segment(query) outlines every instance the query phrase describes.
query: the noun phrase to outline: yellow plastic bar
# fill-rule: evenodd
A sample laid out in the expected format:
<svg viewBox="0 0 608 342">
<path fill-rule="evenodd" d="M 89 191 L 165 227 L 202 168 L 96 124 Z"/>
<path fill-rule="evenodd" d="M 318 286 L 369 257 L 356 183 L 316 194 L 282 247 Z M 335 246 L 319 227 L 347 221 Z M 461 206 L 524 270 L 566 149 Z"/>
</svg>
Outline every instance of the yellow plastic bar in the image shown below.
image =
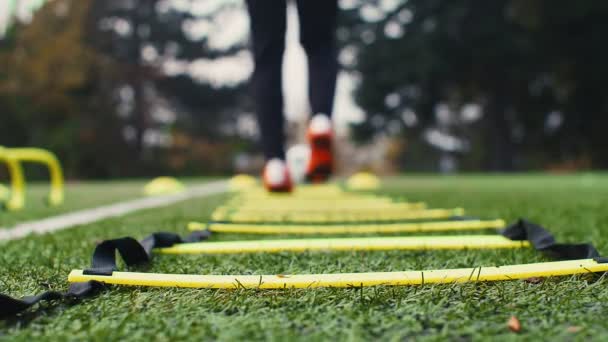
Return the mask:
<svg viewBox="0 0 608 342">
<path fill-rule="evenodd" d="M 271 213 L 227 213 L 223 211 L 214 212 L 212 215 L 212 221 L 223 221 L 231 223 L 316 223 L 373 222 L 399 221 L 404 220 L 445 219 L 464 215 L 464 209 L 460 208 L 448 209 L 404 210 L 393 212 L 385 212 L 381 210 L 377 210 L 372 212 L 355 212 L 346 214 L 338 213 L 284 213 L 286 214 L 279 213 L 275 214 Z"/>
<path fill-rule="evenodd" d="M 495 220 L 437 221 L 433 222 L 411 223 L 367 224 L 341 225 L 270 225 L 248 224 L 212 223 L 209 224 L 196 222 L 191 222 L 187 225 L 189 230 L 204 230 L 208 229 L 215 233 L 265 234 L 362 234 L 385 233 L 439 232 L 450 231 L 497 229 L 504 228 L 506 225 L 505 221 L 499 219 Z"/>
<path fill-rule="evenodd" d="M 64 182 L 62 169 L 58 160 L 54 154 L 46 150 L 35 148 L 8 148 L 4 150 L 11 158 L 20 162 L 28 162 L 41 163 L 47 166 L 49 170 L 50 180 L 51 185 L 48 200 L 49 204 L 53 206 L 61 205 L 64 200 Z"/>
<path fill-rule="evenodd" d="M 326 206 L 322 204 L 315 206 L 300 207 L 294 206 L 270 206 L 266 207 L 248 206 L 244 206 L 237 208 L 232 208 L 223 206 L 216 209 L 216 213 L 222 211 L 228 213 L 232 211 L 240 213 L 249 213 L 253 214 L 266 213 L 280 214 L 295 213 L 305 214 L 326 213 L 332 214 L 337 213 L 347 214 L 355 212 L 358 213 L 372 213 L 380 211 L 385 212 L 400 212 L 406 210 L 421 210 L 426 209 L 426 204 L 421 201 L 416 203 L 390 203 L 378 205 L 354 205 L 350 206 L 333 203 Z"/>
<path fill-rule="evenodd" d="M 205 242 L 177 244 L 171 247 L 155 249 L 156 252 L 164 254 L 220 254 L 298 252 L 313 251 L 371 251 L 394 250 L 444 250 L 521 248 L 530 246 L 527 241 L 515 241 L 499 235 L 463 235 L 461 236 L 426 236 L 392 237 L 339 238 L 293 239 L 260 240 Z"/>
<path fill-rule="evenodd" d="M 389 197 L 369 196 L 364 196 L 348 193 L 330 196 L 325 195 L 319 196 L 298 196 L 287 194 L 270 194 L 258 196 L 240 196 L 232 198 L 228 203 L 235 205 L 241 205 L 245 203 L 258 203 L 258 202 L 266 204 L 281 203 L 295 203 L 293 204 L 305 203 L 303 204 L 318 202 L 349 201 L 358 202 L 377 202 L 390 203 L 394 201 Z"/>
<path fill-rule="evenodd" d="M 238 205 L 242 205 L 247 203 L 252 204 L 256 204 L 260 202 L 265 204 L 282 203 L 288 202 L 296 204 L 301 203 L 312 203 L 320 201 L 325 202 L 332 202 L 336 200 L 359 202 L 375 202 L 390 203 L 394 202 L 392 198 L 384 196 L 364 196 L 347 193 L 334 196 L 320 197 L 300 197 L 287 194 L 269 194 L 266 196 L 240 196 L 234 197 L 227 203 L 233 203 Z"/>
<path fill-rule="evenodd" d="M 348 199 L 346 200 L 336 199 L 326 200 L 296 201 L 288 201 L 290 200 L 278 201 L 252 200 L 245 202 L 228 202 L 223 206 L 230 209 L 257 210 L 279 208 L 284 210 L 295 209 L 306 209 L 329 208 L 337 209 L 364 208 L 404 207 L 409 207 L 413 203 L 407 202 L 397 202 L 389 200 L 370 200 Z"/>
<path fill-rule="evenodd" d="M 201 275 L 113 272 L 112 276 L 85 275 L 82 270 L 73 270 L 68 277 L 68 282 L 83 282 L 93 280 L 109 284 L 135 286 L 197 288 L 228 289 L 244 288 L 267 289 L 300 288 L 307 289 L 325 287 L 345 288 L 375 286 L 405 286 L 431 284 L 444 284 L 476 282 L 502 281 L 540 277 L 567 276 L 571 275 L 604 272 L 608 271 L 608 263 L 599 263 L 592 259 L 563 261 L 501 266 L 497 267 L 478 267 L 454 269 L 393 272 L 321 274 L 295 275 Z"/>
<path fill-rule="evenodd" d="M 24 173 L 21 164 L 9 153 L 7 149 L 0 147 L 0 162 L 4 162 L 7 166 L 9 174 L 11 185 L 10 197 L 8 199 L 5 204 L 6 209 L 13 211 L 23 209 L 25 205 L 25 182 Z"/>
</svg>

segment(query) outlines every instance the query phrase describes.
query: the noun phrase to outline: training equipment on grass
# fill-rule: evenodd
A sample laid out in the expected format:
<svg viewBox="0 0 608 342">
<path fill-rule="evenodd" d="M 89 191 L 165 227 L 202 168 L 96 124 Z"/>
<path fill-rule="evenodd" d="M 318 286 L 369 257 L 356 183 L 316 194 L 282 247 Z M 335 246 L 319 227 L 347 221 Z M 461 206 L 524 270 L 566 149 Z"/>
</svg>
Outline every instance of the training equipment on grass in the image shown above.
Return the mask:
<svg viewBox="0 0 608 342">
<path fill-rule="evenodd" d="M 208 230 L 214 233 L 268 234 L 303 234 L 301 235 L 316 234 L 320 235 L 327 234 L 370 234 L 393 233 L 436 232 L 499 229 L 505 228 L 506 224 L 503 220 L 459 220 L 457 221 L 443 221 L 412 223 L 357 224 L 309 225 L 247 224 L 217 223 L 213 222 L 209 223 L 191 222 L 188 225 L 188 229 L 192 231 L 201 230 Z"/>
<path fill-rule="evenodd" d="M 464 208 L 454 208 L 452 209 L 437 209 L 407 210 L 391 211 L 375 210 L 368 212 L 358 212 L 356 211 L 348 213 L 333 212 L 323 213 L 303 213 L 293 212 L 280 213 L 264 212 L 260 213 L 244 212 L 242 213 L 238 211 L 229 213 L 220 211 L 212 213 L 212 220 L 219 222 L 244 223 L 333 223 L 356 222 L 388 222 L 410 220 L 420 220 L 445 219 L 464 216 Z"/>
<path fill-rule="evenodd" d="M 0 161 L 6 163 L 11 177 L 11 188 L 10 197 L 5 203 L 5 207 L 9 210 L 19 210 L 25 208 L 25 181 L 23 169 L 21 165 L 24 162 L 44 164 L 48 169 L 50 177 L 50 190 L 48 198 L 48 204 L 52 206 L 57 206 L 62 204 L 64 200 L 64 182 L 62 168 L 56 156 L 50 152 L 42 149 L 34 148 L 10 148 L 0 147 Z"/>
<path fill-rule="evenodd" d="M 197 275 L 120 272 L 113 272 L 108 276 L 87 274 L 82 270 L 74 270 L 69 274 L 68 281 L 74 283 L 90 281 L 96 281 L 108 284 L 132 286 L 231 289 L 246 288 L 267 289 L 301 288 L 306 289 L 323 287 L 352 288 L 374 286 L 403 286 L 414 285 L 501 281 L 523 279 L 534 277 L 548 277 L 595 273 L 608 271 L 608 261 L 600 258 L 526 264 L 463 268 L 455 269 L 390 272 L 289 275 Z"/>
<path fill-rule="evenodd" d="M 215 216 L 220 214 L 229 215 L 233 213 L 246 214 L 284 214 L 342 214 L 347 215 L 351 213 L 361 214 L 365 213 L 369 214 L 376 213 L 380 210 L 384 213 L 397 213 L 405 211 L 422 210 L 427 208 L 426 204 L 422 202 L 413 203 L 407 202 L 401 203 L 372 203 L 366 204 L 354 203 L 350 205 L 330 205 L 321 207 L 310 206 L 296 209 L 291 206 L 262 207 L 256 206 L 242 206 L 238 208 L 223 206 L 218 207 L 214 212 Z"/>
<path fill-rule="evenodd" d="M 315 205 L 308 205 L 304 204 L 297 206 L 288 204 L 275 206 L 262 206 L 251 203 L 246 205 L 238 206 L 220 206 L 214 212 L 234 212 L 273 213 L 296 212 L 304 213 L 341 212 L 348 212 L 378 210 L 388 211 L 421 210 L 427 208 L 426 203 L 422 202 L 399 202 L 401 203 L 365 202 L 361 203 L 357 202 L 350 202 L 346 201 L 346 203 L 338 202 L 330 202 L 323 206 Z"/>
<path fill-rule="evenodd" d="M 462 220 L 463 209 L 427 209 L 423 203 L 398 202 L 386 197 L 354 195 L 334 186 L 316 187 L 304 187 L 292 197 L 269 195 L 255 189 L 245 190 L 214 213 L 214 220 L 221 219 L 226 222 L 211 222 L 207 224 L 191 224 L 189 228 L 194 231 L 185 239 L 174 233 L 155 233 L 140 241 L 130 237 L 107 240 L 96 245 L 90 269 L 74 270 L 69 274 L 70 290 L 66 293 L 49 292 L 19 300 L 0 294 L 0 316 L 14 315 L 43 300 L 82 298 L 97 292 L 106 284 L 134 286 L 179 287 L 225 289 L 247 288 L 268 289 L 333 287 L 398 286 L 496 281 L 608 272 L 608 258 L 602 258 L 592 244 L 559 244 L 547 230 L 538 225 L 522 220 L 506 227 L 503 220 L 463 220 L 420 222 L 394 222 L 390 221 L 438 219 L 458 217 Z M 392 272 L 342 273 L 338 274 L 210 275 L 166 274 L 118 271 L 117 254 L 120 254 L 127 267 L 149 265 L 154 255 L 173 254 L 216 254 L 321 251 L 378 251 L 395 250 L 412 251 L 429 250 L 516 249 L 530 247 L 562 261 L 514 265 L 471 267 L 452 269 Z M 206 241 L 216 232 L 271 234 L 328 234 L 426 232 L 489 229 L 500 229 L 500 235 L 475 235 L 326 238 L 212 242 Z M 355 222 L 350 225 L 338 222 Z"/>
<path fill-rule="evenodd" d="M 4 207 L 10 211 L 22 209 L 25 205 L 25 184 L 24 173 L 21 164 L 10 154 L 6 148 L 0 146 L 0 161 L 6 164 L 9 173 L 11 189 L 8 198 L 3 199 Z"/>
<path fill-rule="evenodd" d="M 212 215 L 212 220 L 217 222 L 238 223 L 280 223 L 307 224 L 352 223 L 389 222 L 409 220 L 431 220 L 444 219 L 463 216 L 465 211 L 461 208 L 447 209 L 428 209 L 424 202 L 412 203 L 385 197 L 344 192 L 341 188 L 334 186 L 316 186 L 300 187 L 292 194 L 276 196 L 270 195 L 266 192 L 261 193 L 256 189 L 244 192 L 230 200 L 227 204 L 216 209 Z"/>
<path fill-rule="evenodd" d="M 244 287 L 273 289 L 286 288 L 339 287 L 357 287 L 383 285 L 420 285 L 432 283 L 455 283 L 485 281 L 495 281 L 581 274 L 608 271 L 608 259 L 599 257 L 597 250 L 591 244 L 559 244 L 547 230 L 535 224 L 521 220 L 503 230 L 504 239 L 523 245 L 524 241 L 536 249 L 559 259 L 566 259 L 571 261 L 563 261 L 516 265 L 504 265 L 497 267 L 473 267 L 457 269 L 393 272 L 295 275 L 186 275 L 122 272 L 117 272 L 116 251 L 120 253 L 127 266 L 149 263 L 156 248 L 178 248 L 184 246 L 201 244 L 190 242 L 210 237 L 203 232 L 196 232 L 184 239 L 175 234 L 167 233 L 158 233 L 145 238 L 141 243 L 131 237 L 105 241 L 98 245 L 93 256 L 92 268 L 85 270 L 73 270 L 68 277 L 69 282 L 97 281 L 109 284 L 143 286 L 157 286 L 211 288 L 222 288 L 226 289 Z"/>
<path fill-rule="evenodd" d="M 76 300 L 92 296 L 100 292 L 105 287 L 103 283 L 95 281 L 87 281 L 83 282 L 71 283 L 67 292 L 63 293 L 55 291 L 48 291 L 35 296 L 28 296 L 21 299 L 16 299 L 6 295 L 0 294 L 0 319 L 4 318 L 8 318 L 28 309 L 37 304 L 44 301 L 58 301 L 73 302 Z"/>
<path fill-rule="evenodd" d="M 375 175 L 371 173 L 367 172 L 360 172 L 355 174 L 348 179 L 346 183 L 348 189 L 358 191 L 366 191 L 377 190 L 380 186 L 381 183 L 379 178 Z"/>
<path fill-rule="evenodd" d="M 144 186 L 143 191 L 144 195 L 148 196 L 152 196 L 167 195 L 179 193 L 184 191 L 185 187 L 180 181 L 175 178 L 171 177 L 159 177 L 154 179 L 148 183 Z"/>
<path fill-rule="evenodd" d="M 248 288 L 268 289 L 332 287 L 398 286 L 508 280 L 596 273 L 608 271 L 608 259 L 599 257 L 597 250 L 591 244 L 559 244 L 547 230 L 535 224 L 521 220 L 503 230 L 503 236 L 515 242 L 527 242 L 537 250 L 559 259 L 565 259 L 570 261 L 547 262 L 531 264 L 511 265 L 438 270 L 331 274 L 287 275 L 197 275 L 117 272 L 116 251 L 120 254 L 128 267 L 151 263 L 153 249 L 174 247 L 199 241 L 209 238 L 211 231 L 196 231 L 185 239 L 174 233 L 157 233 L 149 236 L 140 242 L 130 237 L 104 241 L 98 244 L 93 255 L 92 268 L 84 270 L 72 270 L 67 279 L 72 284 L 68 293 L 47 292 L 20 300 L 0 294 L 0 316 L 12 316 L 43 300 L 80 298 L 97 293 L 106 284 L 137 286 L 208 288 L 223 289 Z"/>
<path fill-rule="evenodd" d="M 404 250 L 416 251 L 431 250 L 495 249 L 510 249 L 528 247 L 529 243 L 525 241 L 514 241 L 499 235 L 463 235 L 459 236 L 431 236 L 342 238 L 290 239 L 257 240 L 235 241 L 207 242 L 177 244 L 171 247 L 157 249 L 156 252 L 163 254 L 223 254 L 296 252 L 315 251 L 371 251 Z"/>
</svg>

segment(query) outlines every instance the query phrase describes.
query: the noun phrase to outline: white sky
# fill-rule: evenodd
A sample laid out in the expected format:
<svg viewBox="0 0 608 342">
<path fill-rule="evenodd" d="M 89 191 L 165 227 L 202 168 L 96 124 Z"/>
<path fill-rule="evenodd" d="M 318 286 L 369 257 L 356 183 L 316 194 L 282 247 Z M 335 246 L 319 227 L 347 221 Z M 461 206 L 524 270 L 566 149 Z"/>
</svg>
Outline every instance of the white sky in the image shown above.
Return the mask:
<svg viewBox="0 0 608 342">
<path fill-rule="evenodd" d="M 31 11 L 32 7 L 38 5 L 42 0 L 21 0 L 16 3 L 18 3 L 17 13 L 18 17 L 22 20 L 28 20 L 31 15 Z M 9 12 L 10 0 L 0 0 L 0 37 L 5 30 L 9 20 Z"/>
</svg>

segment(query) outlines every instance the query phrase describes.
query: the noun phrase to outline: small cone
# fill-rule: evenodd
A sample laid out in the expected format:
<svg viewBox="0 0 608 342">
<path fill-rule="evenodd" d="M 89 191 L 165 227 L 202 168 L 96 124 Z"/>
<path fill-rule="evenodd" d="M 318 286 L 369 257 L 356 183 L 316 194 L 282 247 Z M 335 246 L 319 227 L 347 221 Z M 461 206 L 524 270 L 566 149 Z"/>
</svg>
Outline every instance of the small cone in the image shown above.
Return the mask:
<svg viewBox="0 0 608 342">
<path fill-rule="evenodd" d="M 181 182 L 176 179 L 172 177 L 159 177 L 154 179 L 144 186 L 143 193 L 147 196 L 155 196 L 173 194 L 178 193 L 184 191 L 185 187 Z"/>
<path fill-rule="evenodd" d="M 352 176 L 347 180 L 347 185 L 348 189 L 353 190 L 375 190 L 379 188 L 381 183 L 380 179 L 376 175 L 366 172 L 359 172 Z"/>
<path fill-rule="evenodd" d="M 232 191 L 240 191 L 252 188 L 257 185 L 257 179 L 250 175 L 244 174 L 240 174 L 233 177 L 229 180 L 229 189 Z"/>
</svg>

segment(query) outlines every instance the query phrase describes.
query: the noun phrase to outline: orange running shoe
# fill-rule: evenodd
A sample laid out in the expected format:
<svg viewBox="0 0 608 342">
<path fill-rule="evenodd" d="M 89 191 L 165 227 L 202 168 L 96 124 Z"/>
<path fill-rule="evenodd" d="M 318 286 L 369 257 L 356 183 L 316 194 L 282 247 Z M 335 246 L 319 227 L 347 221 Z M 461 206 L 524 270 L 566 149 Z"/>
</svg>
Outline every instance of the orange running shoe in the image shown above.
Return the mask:
<svg viewBox="0 0 608 342">
<path fill-rule="evenodd" d="M 263 176 L 263 182 L 266 189 L 270 192 L 291 192 L 293 187 L 289 171 L 284 161 L 277 158 L 268 161 L 264 167 Z"/>
<path fill-rule="evenodd" d="M 323 114 L 317 114 L 311 119 L 307 133 L 307 138 L 311 149 L 310 158 L 307 168 L 306 175 L 306 181 L 313 183 L 322 183 L 327 181 L 333 172 L 333 154 L 332 149 L 333 133 L 332 124 L 328 116 Z"/>
</svg>

